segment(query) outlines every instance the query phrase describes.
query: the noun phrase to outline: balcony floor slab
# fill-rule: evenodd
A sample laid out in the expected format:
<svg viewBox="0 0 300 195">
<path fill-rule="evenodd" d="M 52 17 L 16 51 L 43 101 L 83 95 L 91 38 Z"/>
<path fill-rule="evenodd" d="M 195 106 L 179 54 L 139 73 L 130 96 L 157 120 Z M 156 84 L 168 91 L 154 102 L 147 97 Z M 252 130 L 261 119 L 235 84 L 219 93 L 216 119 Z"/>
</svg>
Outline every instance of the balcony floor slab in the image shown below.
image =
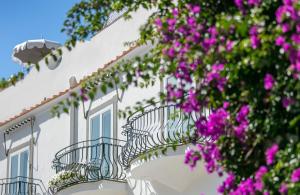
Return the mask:
<svg viewBox="0 0 300 195">
<path fill-rule="evenodd" d="M 196 182 L 200 190 L 207 192 L 214 192 L 218 185 L 222 183 L 224 177 L 220 178 L 215 174 L 207 174 L 203 163 L 201 161 L 194 170 L 190 170 L 189 166 L 184 164 L 184 154 L 187 146 L 179 146 L 176 151 L 169 149 L 166 155 L 160 155 L 157 157 L 151 157 L 148 161 L 138 159 L 134 160 L 131 165 L 130 169 L 127 170 L 127 174 L 130 178 L 142 180 L 156 181 L 180 193 L 187 192 Z"/>
<path fill-rule="evenodd" d="M 71 186 L 63 190 L 59 191 L 56 195 L 126 195 L 128 190 L 127 185 L 127 183 L 111 181 L 100 181 L 98 182 L 84 183 Z"/>
</svg>

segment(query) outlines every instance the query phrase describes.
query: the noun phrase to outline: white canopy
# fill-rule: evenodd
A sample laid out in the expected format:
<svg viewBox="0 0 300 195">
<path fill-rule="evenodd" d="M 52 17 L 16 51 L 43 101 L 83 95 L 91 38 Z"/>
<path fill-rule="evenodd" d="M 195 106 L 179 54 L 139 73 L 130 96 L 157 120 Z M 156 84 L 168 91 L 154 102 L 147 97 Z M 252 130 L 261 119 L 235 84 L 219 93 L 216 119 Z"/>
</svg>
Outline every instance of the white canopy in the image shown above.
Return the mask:
<svg viewBox="0 0 300 195">
<path fill-rule="evenodd" d="M 13 50 L 12 58 L 15 62 L 20 64 L 22 65 L 35 64 L 37 63 L 53 50 L 57 49 L 62 45 L 56 42 L 43 39 L 39 39 L 37 40 L 29 40 L 20 44 L 17 45 Z"/>
</svg>

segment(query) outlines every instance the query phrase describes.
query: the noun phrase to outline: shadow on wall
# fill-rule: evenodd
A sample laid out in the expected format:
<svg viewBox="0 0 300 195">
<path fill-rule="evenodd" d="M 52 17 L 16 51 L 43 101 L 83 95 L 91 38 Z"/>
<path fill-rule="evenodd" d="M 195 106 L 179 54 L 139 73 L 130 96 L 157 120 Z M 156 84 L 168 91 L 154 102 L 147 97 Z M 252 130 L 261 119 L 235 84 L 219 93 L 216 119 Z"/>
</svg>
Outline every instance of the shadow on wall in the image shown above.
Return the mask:
<svg viewBox="0 0 300 195">
<path fill-rule="evenodd" d="M 193 183 L 186 189 L 182 192 L 179 192 L 155 180 L 142 180 L 130 178 L 128 178 L 128 183 L 131 193 L 130 195 L 191 195 L 200 194 L 217 195 L 217 191 L 215 188 L 215 181 L 203 182 L 206 184 L 204 186 L 202 181 L 197 181 Z M 181 177 L 183 178 L 179 178 L 180 180 L 184 180 L 185 178 Z"/>
<path fill-rule="evenodd" d="M 13 149 L 13 148 L 18 147 L 23 145 L 21 144 L 29 144 L 32 138 L 32 134 L 31 127 L 30 123 L 27 124 L 11 132 L 7 135 L 6 136 L 6 142 L 4 142 L 4 138 L 3 133 L 0 137 L 0 141 L 2 144 L 2 146 L 0 150 L 0 161 L 6 159 L 6 152 Z M 33 136 L 35 144 L 38 140 L 41 132 L 41 127 L 40 129 L 39 124 L 41 124 L 52 118 L 52 117 L 49 111 L 48 111 L 37 117 L 34 123 L 33 130 Z M 6 149 L 7 151 L 5 151 L 5 147 Z"/>
<path fill-rule="evenodd" d="M 0 143 L 2 143 L 2 147 L 0 149 L 0 161 L 4 160 L 6 157 L 5 144 L 4 146 L 5 142 L 4 144 L 4 138 L 3 134 L 1 134 L 0 139 Z"/>
<path fill-rule="evenodd" d="M 34 157 L 33 168 L 36 171 L 38 171 L 39 167 L 39 146 L 38 142 L 40 135 L 42 129 L 41 129 L 40 125 L 44 123 L 53 118 L 53 117 L 50 112 L 50 110 L 47 110 L 36 117 L 36 120 L 34 126 L 34 133 L 35 145 L 35 149 L 36 151 L 34 152 L 36 156 Z"/>
<path fill-rule="evenodd" d="M 156 195 L 158 194 L 153 187 L 150 181 L 146 180 L 142 180 L 130 178 L 127 179 L 129 187 L 131 190 L 129 191 L 132 191 L 132 195 Z"/>
<path fill-rule="evenodd" d="M 128 183 L 130 190 L 132 193 L 132 195 L 193 195 L 198 194 L 201 192 L 198 190 L 201 190 L 197 187 L 198 183 L 198 182 L 194 185 L 196 185 L 194 188 L 193 183 L 191 187 L 192 188 L 187 189 L 183 192 L 179 192 L 155 180 L 137 180 L 139 179 L 128 178 Z M 179 178 L 183 180 L 186 178 Z M 212 193 L 207 193 L 210 194 Z"/>
</svg>

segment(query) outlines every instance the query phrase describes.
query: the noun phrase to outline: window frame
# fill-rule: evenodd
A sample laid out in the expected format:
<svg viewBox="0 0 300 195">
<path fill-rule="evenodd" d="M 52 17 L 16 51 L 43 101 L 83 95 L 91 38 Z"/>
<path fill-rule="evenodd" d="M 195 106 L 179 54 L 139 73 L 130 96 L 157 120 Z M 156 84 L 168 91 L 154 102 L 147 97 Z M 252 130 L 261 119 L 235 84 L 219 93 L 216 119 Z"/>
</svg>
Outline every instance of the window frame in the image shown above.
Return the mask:
<svg viewBox="0 0 300 195">
<path fill-rule="evenodd" d="M 114 105 L 112 104 L 110 104 L 95 112 L 93 114 L 89 115 L 88 119 L 89 125 L 90 123 L 89 127 L 88 131 L 89 131 L 88 135 L 88 140 L 93 140 L 92 135 L 92 119 L 96 117 L 100 117 L 99 128 L 99 136 L 100 138 L 103 137 L 103 130 L 102 126 L 103 122 L 102 117 L 104 113 L 110 110 L 111 114 L 111 119 L 110 124 L 111 122 L 110 138 L 114 138 L 114 123 L 113 125 L 114 117 Z"/>
<path fill-rule="evenodd" d="M 117 97 L 115 96 L 113 97 L 107 101 L 92 109 L 89 114 L 86 121 L 87 121 L 87 131 L 86 140 L 89 140 L 91 143 L 94 139 L 92 137 L 92 119 L 95 117 L 99 117 L 100 120 L 99 123 L 100 128 L 99 129 L 100 132 L 99 137 L 101 138 L 103 135 L 103 130 L 102 126 L 103 122 L 102 118 L 104 113 L 108 111 L 110 111 L 111 119 L 111 123 L 110 138 L 113 139 L 118 136 L 117 128 L 118 124 L 117 123 L 117 115 L 116 117 L 117 109 Z M 113 155 L 110 151 L 109 153 L 109 158 L 112 158 L 112 154 Z M 113 144 L 114 142 L 112 139 L 110 144 Z M 108 170 L 110 170 L 110 166 L 112 165 L 108 165 Z"/>
<path fill-rule="evenodd" d="M 27 175 L 26 177 L 30 178 L 32 172 L 31 165 L 31 156 L 32 154 L 30 144 L 26 144 L 26 145 L 22 147 L 22 146 L 14 148 L 14 149 L 10 151 L 8 158 L 8 169 L 7 174 L 8 178 L 11 178 L 11 169 L 12 171 L 11 165 L 12 157 L 18 155 L 18 173 L 17 177 L 20 176 L 20 164 L 21 154 L 26 151 L 28 152 L 28 160 L 27 171 Z"/>
</svg>

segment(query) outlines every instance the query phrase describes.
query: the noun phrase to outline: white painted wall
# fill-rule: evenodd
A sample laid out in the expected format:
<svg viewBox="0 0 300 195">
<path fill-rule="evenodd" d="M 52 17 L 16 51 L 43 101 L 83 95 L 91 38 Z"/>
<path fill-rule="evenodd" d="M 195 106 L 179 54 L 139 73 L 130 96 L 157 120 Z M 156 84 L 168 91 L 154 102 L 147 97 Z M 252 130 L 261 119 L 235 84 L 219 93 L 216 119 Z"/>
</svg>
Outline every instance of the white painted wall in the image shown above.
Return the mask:
<svg viewBox="0 0 300 195">
<path fill-rule="evenodd" d="M 2 134 L 0 137 L 1 148 L 0 146 L 0 178 L 6 178 L 7 172 L 7 167 L 6 169 L 7 164 L 5 151 L 4 146 L 4 138 Z"/>
<path fill-rule="evenodd" d="M 34 147 L 33 172 L 34 177 L 42 180 L 46 186 L 47 182 L 52 178 L 55 173 L 54 169 L 51 168 L 52 164 L 52 160 L 53 160 L 56 153 L 60 150 L 69 145 L 70 133 L 69 134 L 70 125 L 69 121 L 70 116 L 66 114 L 62 114 L 59 119 L 55 117 L 53 118 L 50 114 L 48 109 L 44 112 L 39 114 L 37 117 L 35 125 L 35 132 L 36 130 L 35 136 L 37 139 L 37 143 Z"/>
</svg>

